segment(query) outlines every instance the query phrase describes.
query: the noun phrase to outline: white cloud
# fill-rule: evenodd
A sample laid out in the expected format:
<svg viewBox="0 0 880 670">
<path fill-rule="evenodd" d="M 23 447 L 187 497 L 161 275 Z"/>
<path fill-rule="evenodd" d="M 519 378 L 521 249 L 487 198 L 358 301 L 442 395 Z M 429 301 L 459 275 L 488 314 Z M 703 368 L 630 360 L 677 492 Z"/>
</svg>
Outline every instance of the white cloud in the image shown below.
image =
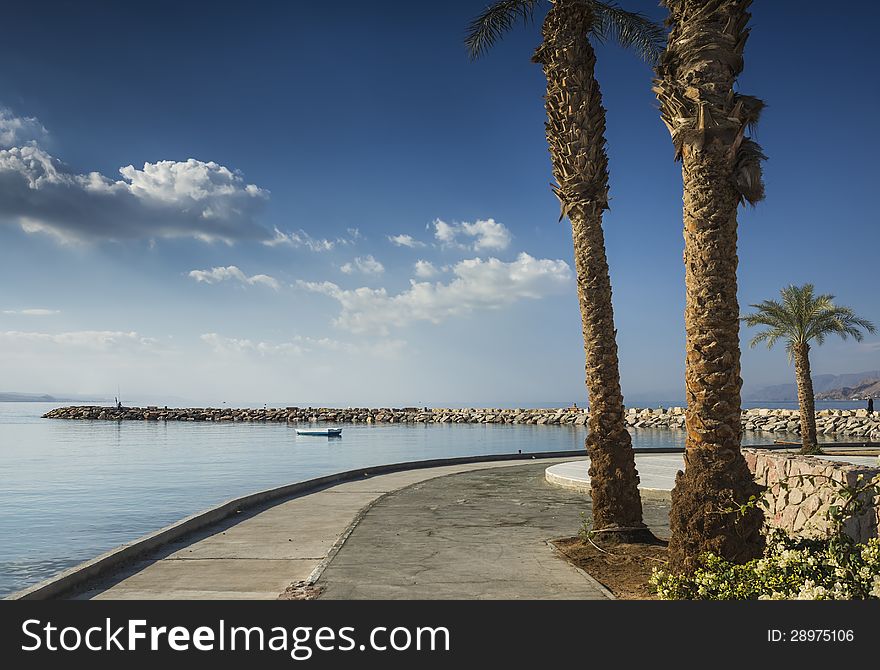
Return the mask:
<svg viewBox="0 0 880 670">
<path fill-rule="evenodd" d="M 314 338 L 297 335 L 286 342 L 276 343 L 246 339 L 225 337 L 215 333 L 205 333 L 199 338 L 209 346 L 215 354 L 227 355 L 234 354 L 251 354 L 263 357 L 274 356 L 299 356 L 319 351 L 360 355 L 364 354 L 386 358 L 393 358 L 406 346 L 406 341 L 396 339 L 354 343 L 340 341 L 328 338 Z"/>
<path fill-rule="evenodd" d="M 475 251 L 496 250 L 503 250 L 509 246 L 511 239 L 510 231 L 502 224 L 491 219 L 479 220 L 473 223 L 464 222 L 456 224 L 449 224 L 439 219 L 433 221 L 435 238 L 443 245 L 471 249 Z M 472 242 L 465 244 L 458 240 L 471 238 Z"/>
<path fill-rule="evenodd" d="M 357 227 L 346 229 L 347 236 L 338 237 L 334 240 L 313 237 L 303 229 L 285 232 L 280 230 L 276 227 L 274 231 L 274 237 L 263 241 L 263 244 L 270 247 L 287 246 L 294 248 L 306 248 L 314 252 L 332 251 L 338 245 L 346 246 L 355 244 L 359 240 L 364 239 L 363 235 Z"/>
<path fill-rule="evenodd" d="M 289 246 L 295 248 L 300 248 L 304 247 L 314 252 L 331 251 L 337 243 L 331 240 L 314 238 L 301 229 L 297 231 L 284 233 L 275 227 L 273 239 L 265 240 L 263 244 L 270 247 L 283 246 Z M 359 236 L 359 231 L 355 230 Z"/>
<path fill-rule="evenodd" d="M 364 274 L 377 275 L 382 274 L 385 270 L 384 266 L 371 255 L 355 258 L 353 262 L 346 263 L 339 269 L 346 274 L 352 274 L 356 272 L 360 272 Z"/>
<path fill-rule="evenodd" d="M 15 117 L 0 107 L 0 152 L 0 222 L 14 223 L 28 233 L 45 233 L 62 242 L 187 237 L 207 241 L 265 240 L 269 233 L 256 223 L 256 217 L 268 195 L 267 191 L 244 181 L 241 174 L 217 163 L 197 160 L 145 162 L 141 169 L 130 165 L 118 169 L 122 179 L 114 180 L 97 172 L 78 174 L 38 145 L 48 135 L 37 119 Z"/>
<path fill-rule="evenodd" d="M 388 236 L 388 240 L 397 246 L 413 248 L 421 248 L 427 245 L 423 242 L 419 241 L 407 234 L 401 234 L 393 236 Z"/>
<path fill-rule="evenodd" d="M 414 264 L 414 271 L 416 276 L 420 278 L 431 278 L 437 275 L 439 271 L 437 269 L 431 262 L 420 259 Z"/>
<path fill-rule="evenodd" d="M 48 138 L 48 132 L 35 117 L 17 117 L 8 108 L 0 107 L 0 146 L 5 148 L 27 144 L 43 142 Z"/>
<path fill-rule="evenodd" d="M 127 189 L 134 195 L 146 201 L 189 207 L 196 203 L 202 218 L 226 218 L 234 205 L 233 201 L 227 200 L 229 196 L 244 195 L 252 197 L 264 195 L 265 191 L 252 184 L 245 184 L 241 177 L 226 167 L 213 162 L 205 162 L 190 158 L 185 161 L 161 161 L 157 163 L 145 163 L 142 171 L 130 165 L 118 170 L 128 184 L 117 182 L 110 184 L 98 179 L 96 186 L 107 184 L 109 188 L 118 187 Z"/>
<path fill-rule="evenodd" d="M 473 246 L 476 251 L 489 250 L 501 250 L 505 249 L 510 245 L 511 237 L 509 230 L 502 224 L 495 222 L 492 218 L 485 220 L 479 220 L 472 224 L 468 223 L 463 223 L 462 225 L 466 234 L 477 238 L 476 239 Z"/>
<path fill-rule="evenodd" d="M 52 334 L 40 332 L 6 331 L 0 333 L 0 341 L 10 345 L 48 345 L 52 347 L 62 347 L 103 352 L 118 350 L 154 350 L 158 343 L 156 339 L 142 336 L 133 331 L 126 332 L 120 331 L 75 331 Z"/>
<path fill-rule="evenodd" d="M 235 280 L 243 284 L 250 285 L 262 284 L 279 291 L 280 284 L 276 279 L 268 275 L 262 274 L 257 274 L 252 276 L 248 276 L 235 265 L 223 267 L 215 267 L 210 270 L 192 270 L 187 275 L 199 282 L 203 282 L 213 284 L 229 280 Z"/>
<path fill-rule="evenodd" d="M 385 289 L 360 288 L 346 291 L 332 282 L 314 282 L 298 281 L 297 286 L 306 290 L 327 295 L 340 303 L 341 311 L 334 324 L 355 333 L 374 332 L 386 333 L 390 326 L 401 327 L 416 321 L 440 322 L 451 317 L 467 314 L 480 309 L 496 309 L 523 299 L 536 299 L 563 290 L 569 285 L 572 275 L 569 265 L 561 260 L 536 259 L 522 252 L 514 262 L 504 262 L 494 258 L 484 260 L 477 258 L 461 261 L 451 268 L 456 277 L 449 284 L 411 281 L 409 289 L 397 295 L 389 295 Z"/>
<path fill-rule="evenodd" d="M 435 238 L 442 243 L 446 244 L 450 244 L 455 241 L 456 233 L 456 228 L 453 226 L 439 219 L 436 219 L 433 224 L 435 229 Z"/>
<path fill-rule="evenodd" d="M 29 309 L 13 310 L 4 310 L 2 314 L 11 315 L 36 316 L 47 316 L 59 314 L 61 310 L 56 310 L 37 308 L 27 308 Z"/>
</svg>

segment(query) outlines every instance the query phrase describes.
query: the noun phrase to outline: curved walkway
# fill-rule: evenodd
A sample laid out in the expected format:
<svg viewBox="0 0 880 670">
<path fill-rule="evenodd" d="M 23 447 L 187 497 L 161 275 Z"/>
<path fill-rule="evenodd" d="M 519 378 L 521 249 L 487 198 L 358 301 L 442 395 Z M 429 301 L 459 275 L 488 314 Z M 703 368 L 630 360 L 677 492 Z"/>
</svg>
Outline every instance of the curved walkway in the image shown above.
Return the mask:
<svg viewBox="0 0 880 670">
<path fill-rule="evenodd" d="M 276 599 L 291 583 L 315 578 L 365 511 L 383 495 L 417 483 L 451 474 L 490 468 L 503 468 L 529 463 L 544 469 L 548 464 L 565 460 L 561 459 L 498 461 L 436 467 L 391 473 L 343 483 L 268 507 L 245 512 L 164 546 L 109 576 L 92 583 L 70 597 L 83 599 Z"/>
<path fill-rule="evenodd" d="M 239 515 L 167 545 L 71 596 L 78 599 L 277 599 L 293 582 L 313 583 L 323 589 L 322 599 L 551 599 L 558 598 L 601 599 L 611 596 L 600 584 L 559 557 L 548 541 L 575 534 L 590 511 L 589 495 L 548 484 L 543 474 L 548 465 L 569 461 L 571 457 L 462 464 L 391 473 L 348 482 Z M 668 494 L 643 492 L 645 519 L 657 535 L 668 536 Z"/>
</svg>

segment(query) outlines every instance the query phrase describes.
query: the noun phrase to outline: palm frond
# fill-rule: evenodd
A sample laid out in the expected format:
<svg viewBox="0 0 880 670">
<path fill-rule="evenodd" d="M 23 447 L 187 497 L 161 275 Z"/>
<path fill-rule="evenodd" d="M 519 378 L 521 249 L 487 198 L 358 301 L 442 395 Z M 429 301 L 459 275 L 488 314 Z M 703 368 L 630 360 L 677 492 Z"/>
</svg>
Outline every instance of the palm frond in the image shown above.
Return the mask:
<svg viewBox="0 0 880 670">
<path fill-rule="evenodd" d="M 863 338 L 863 331 L 870 333 L 876 332 L 876 328 L 873 323 L 856 315 L 851 308 L 838 306 L 832 304 L 818 311 L 810 325 L 809 334 L 811 338 L 815 338 L 820 344 L 826 334 L 836 334 L 844 340 L 851 336 L 859 343 Z"/>
<path fill-rule="evenodd" d="M 774 300 L 766 300 L 760 303 L 749 305 L 757 310 L 755 313 L 741 317 L 748 327 L 753 327 L 761 325 L 774 329 L 787 330 L 792 327 L 791 316 L 790 311 L 782 304 Z"/>
<path fill-rule="evenodd" d="M 755 348 L 760 342 L 766 342 L 767 348 L 771 349 L 779 338 L 783 337 L 783 333 L 779 330 L 768 329 L 757 333 L 752 339 L 749 344 L 750 348 Z"/>
<path fill-rule="evenodd" d="M 520 20 L 525 24 L 533 22 L 535 6 L 542 0 L 503 0 L 488 7 L 469 24 L 465 39 L 465 44 L 471 59 L 475 59 L 482 55 L 490 48 Z"/>
<path fill-rule="evenodd" d="M 858 317 L 854 317 L 850 319 L 850 326 L 855 327 L 862 329 L 871 334 L 875 334 L 877 332 L 877 328 L 874 323 L 866 319 Z M 861 338 L 858 339 L 861 341 Z"/>
<path fill-rule="evenodd" d="M 651 64 L 656 64 L 666 45 L 667 34 L 664 28 L 641 13 L 626 11 L 612 2 L 608 3 L 597 0 L 591 0 L 590 4 L 593 10 L 595 21 L 591 34 L 601 42 L 613 40 L 625 48 L 634 50 L 643 59 Z"/>
<path fill-rule="evenodd" d="M 765 191 L 761 162 L 768 159 L 759 144 L 753 140 L 748 138 L 743 140 L 737 150 L 734 171 L 735 180 L 741 203 L 747 202 L 753 206 L 764 199 Z"/>
</svg>

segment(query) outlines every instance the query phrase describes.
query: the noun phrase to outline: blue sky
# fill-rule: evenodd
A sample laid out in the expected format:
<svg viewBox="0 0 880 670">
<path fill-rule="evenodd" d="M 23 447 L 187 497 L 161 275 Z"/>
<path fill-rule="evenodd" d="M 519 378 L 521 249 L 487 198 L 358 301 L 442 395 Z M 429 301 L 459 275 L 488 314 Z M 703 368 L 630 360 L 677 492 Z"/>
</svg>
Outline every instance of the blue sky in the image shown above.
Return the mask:
<svg viewBox="0 0 880 670">
<path fill-rule="evenodd" d="M 0 54 L 0 323 L 2 390 L 97 394 L 181 398 L 203 403 L 252 402 L 385 404 L 584 402 L 583 356 L 568 223 L 559 223 L 545 138 L 542 71 L 529 60 L 539 36 L 538 25 L 515 29 L 486 58 L 469 63 L 462 45 L 463 30 L 484 1 L 443 3 L 169 3 L 16 3 L 9 6 Z M 880 323 L 877 274 L 878 220 L 871 194 L 878 184 L 876 114 L 880 97 L 872 45 L 880 7 L 866 2 L 857 11 L 829 13 L 819 3 L 757 2 L 740 89 L 768 102 L 757 136 L 766 152 L 767 201 L 740 215 L 740 298 L 742 307 L 775 295 L 784 284 L 810 281 Z M 631 401 L 683 396 L 683 285 L 680 172 L 650 89 L 651 70 L 614 45 L 600 47 L 598 72 L 607 109 L 612 205 L 605 218 L 625 394 Z M 880 339 L 872 335 L 861 344 L 831 341 L 813 353 L 814 374 L 880 369 Z M 743 376 L 748 386 L 789 381 L 794 376 L 782 349 L 743 351 Z M 625 6 L 663 18 L 654 1 L 631 0 Z"/>
</svg>

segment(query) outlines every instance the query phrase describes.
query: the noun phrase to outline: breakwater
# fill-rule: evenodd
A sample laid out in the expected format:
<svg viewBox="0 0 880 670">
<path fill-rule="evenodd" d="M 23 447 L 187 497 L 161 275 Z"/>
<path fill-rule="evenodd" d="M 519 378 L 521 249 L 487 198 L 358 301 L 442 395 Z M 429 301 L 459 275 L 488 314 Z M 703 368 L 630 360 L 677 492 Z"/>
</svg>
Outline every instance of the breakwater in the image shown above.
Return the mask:
<svg viewBox="0 0 880 670">
<path fill-rule="evenodd" d="M 486 424 L 573 425 L 584 426 L 590 417 L 586 410 L 574 407 L 553 409 L 393 408 L 309 408 L 297 407 L 273 408 L 174 408 L 150 406 L 142 407 L 70 406 L 50 410 L 43 418 L 75 420 L 142 421 L 277 422 L 299 423 L 320 422 L 382 424 L 388 423 L 417 424 L 477 423 Z M 865 409 L 851 410 L 832 409 L 817 411 L 817 429 L 819 434 L 880 441 L 880 412 L 869 415 Z M 798 433 L 800 429 L 799 411 L 786 409 L 749 409 L 742 412 L 743 430 L 773 433 Z M 664 408 L 631 408 L 627 410 L 626 424 L 634 428 L 649 428 L 684 429 L 686 411 L 681 407 Z"/>
</svg>

